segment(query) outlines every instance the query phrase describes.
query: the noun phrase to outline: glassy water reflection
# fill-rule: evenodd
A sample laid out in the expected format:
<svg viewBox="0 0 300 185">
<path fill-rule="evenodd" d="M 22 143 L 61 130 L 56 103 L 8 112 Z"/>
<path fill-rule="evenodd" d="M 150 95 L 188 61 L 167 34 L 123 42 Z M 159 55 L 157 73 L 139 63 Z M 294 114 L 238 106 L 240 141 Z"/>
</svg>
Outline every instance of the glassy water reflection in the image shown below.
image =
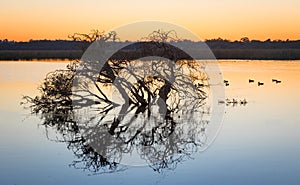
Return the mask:
<svg viewBox="0 0 300 185">
<path fill-rule="evenodd" d="M 94 164 L 101 164 L 113 168 L 115 163 L 110 164 L 85 146 L 81 138 L 76 138 L 76 128 L 70 123 L 67 128 L 50 128 L 53 123 L 49 124 L 49 128 L 45 130 L 42 124 L 48 118 L 42 116 L 43 120 L 35 116 L 30 116 L 29 112 L 23 109 L 19 104 L 23 95 L 35 96 L 39 93 L 36 89 L 47 73 L 58 68 L 64 68 L 66 64 L 54 63 L 0 62 L 1 105 L 0 144 L 0 184 L 7 184 L 155 184 L 288 184 L 298 184 L 300 180 L 297 174 L 300 168 L 300 145 L 298 141 L 300 137 L 300 120 L 298 116 L 300 105 L 300 87 L 297 82 L 300 78 L 300 62 L 282 61 L 221 61 L 220 65 L 224 74 L 224 79 L 228 80 L 229 84 L 226 88 L 226 97 L 231 100 L 247 100 L 247 104 L 240 106 L 227 106 L 222 130 L 214 143 L 209 149 L 202 153 L 194 152 L 192 156 L 176 163 L 176 168 L 158 173 L 152 170 L 156 168 L 122 166 L 119 172 L 99 175 L 93 175 L 85 166 L 95 168 Z M 66 130 L 70 133 L 75 133 L 75 135 L 63 135 L 78 140 L 70 140 L 67 144 L 59 131 Z M 271 81 L 275 78 L 283 81 L 277 84 Z M 264 82 L 262 86 L 257 85 L 257 81 Z M 255 83 L 249 83 L 248 79 L 254 79 Z M 60 117 L 56 117 L 59 121 Z"/>
<path fill-rule="evenodd" d="M 207 75 L 201 68 L 201 63 L 196 61 L 186 61 L 182 60 L 175 62 L 167 61 L 162 59 L 139 61 L 114 61 L 109 60 L 99 73 L 91 75 L 90 71 L 86 70 L 86 64 L 70 64 L 66 70 L 58 70 L 48 73 L 39 88 L 40 94 L 36 96 L 24 96 L 22 105 L 30 109 L 32 114 L 40 117 L 42 124 L 46 129 L 47 137 L 53 141 L 67 143 L 67 148 L 72 151 L 76 159 L 71 164 L 74 168 L 89 171 L 92 175 L 106 173 L 113 173 L 124 170 L 130 166 L 148 166 L 159 173 L 165 170 L 174 170 L 179 163 L 192 157 L 192 154 L 206 149 L 218 130 L 218 125 L 210 126 L 211 109 L 208 101 L 210 88 Z M 58 134 L 50 137 L 47 129 L 54 129 Z M 80 65 L 84 65 L 84 70 L 80 69 Z"/>
</svg>

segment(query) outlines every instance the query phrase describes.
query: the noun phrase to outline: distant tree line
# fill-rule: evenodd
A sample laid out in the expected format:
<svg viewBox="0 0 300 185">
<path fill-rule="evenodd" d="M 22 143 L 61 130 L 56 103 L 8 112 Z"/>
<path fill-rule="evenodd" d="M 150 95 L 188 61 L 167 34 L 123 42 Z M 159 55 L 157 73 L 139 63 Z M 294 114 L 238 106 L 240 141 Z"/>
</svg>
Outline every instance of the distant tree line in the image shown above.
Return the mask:
<svg viewBox="0 0 300 185">
<path fill-rule="evenodd" d="M 268 39 L 264 41 L 256 40 L 251 40 L 245 36 L 238 41 L 232 41 L 225 39 L 220 38 L 214 39 L 205 40 L 204 42 L 212 49 L 300 49 L 300 40 L 274 40 Z M 68 40 L 31 40 L 27 42 L 21 41 L 22 42 L 12 41 L 5 39 L 0 41 L 0 50 L 81 50 L 86 47 L 90 43 L 88 41 Z M 187 40 L 181 41 L 182 42 L 191 42 L 193 41 Z M 130 41 L 125 41 L 128 42 Z"/>
<path fill-rule="evenodd" d="M 244 37 L 237 41 L 232 41 L 220 38 L 207 40 L 204 41 L 213 52 L 217 59 L 263 59 L 298 60 L 300 59 L 300 40 L 274 40 L 268 39 L 264 41 L 254 40 Z M 69 37 L 73 40 L 32 40 L 25 42 L 10 41 L 6 39 L 0 41 L 0 60 L 20 60 L 43 59 L 76 59 L 80 58 L 85 50 L 89 45 L 91 41 L 77 39 L 75 34 L 73 37 Z M 187 40 L 176 41 L 179 42 L 189 42 L 190 47 L 194 41 Z M 116 38 L 115 43 L 121 42 Z M 127 42 L 131 41 L 124 41 Z"/>
<path fill-rule="evenodd" d="M 27 42 L 23 42 L 9 41 L 6 39 L 4 40 L 0 40 L 0 50 L 81 50 L 84 46 L 88 44 L 88 43 L 84 41 L 78 42 L 80 41 L 60 40 L 31 40 Z"/>
<path fill-rule="evenodd" d="M 300 49 L 300 40 L 285 40 L 287 41 L 279 40 L 274 40 L 268 39 L 264 41 L 256 40 L 251 40 L 247 37 L 243 37 L 245 38 L 242 38 L 238 41 L 232 41 L 224 39 L 219 38 L 217 39 L 205 40 L 206 44 L 212 49 Z"/>
</svg>

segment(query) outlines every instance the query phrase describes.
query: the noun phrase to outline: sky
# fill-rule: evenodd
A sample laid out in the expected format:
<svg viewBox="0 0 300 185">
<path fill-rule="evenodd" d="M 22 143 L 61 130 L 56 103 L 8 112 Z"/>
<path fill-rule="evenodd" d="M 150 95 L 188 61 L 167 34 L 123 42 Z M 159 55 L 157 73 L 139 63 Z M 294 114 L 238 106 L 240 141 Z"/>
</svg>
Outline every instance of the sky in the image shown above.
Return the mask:
<svg viewBox="0 0 300 185">
<path fill-rule="evenodd" d="M 146 0 L 83 0 L 0 0 L 0 39 L 5 39 L 19 41 L 26 41 L 32 39 L 67 39 L 69 35 L 76 32 L 87 33 L 94 29 L 108 31 L 125 24 L 146 20 L 154 20 L 165 21 L 183 26 L 190 30 L 203 39 L 221 38 L 232 40 L 238 40 L 243 37 L 248 37 L 251 39 L 263 40 L 270 39 L 275 40 L 279 39 L 284 40 L 288 39 L 292 40 L 296 40 L 300 39 L 300 0 Z"/>
</svg>

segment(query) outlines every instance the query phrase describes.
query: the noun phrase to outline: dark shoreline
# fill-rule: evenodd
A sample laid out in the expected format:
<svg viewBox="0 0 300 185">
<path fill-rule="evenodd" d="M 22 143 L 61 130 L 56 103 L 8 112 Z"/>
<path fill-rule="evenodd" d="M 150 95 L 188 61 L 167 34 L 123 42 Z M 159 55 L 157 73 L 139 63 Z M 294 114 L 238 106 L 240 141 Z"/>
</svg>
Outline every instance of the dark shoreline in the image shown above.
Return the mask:
<svg viewBox="0 0 300 185">
<path fill-rule="evenodd" d="M 253 60 L 300 60 L 300 49 L 211 49 L 217 59 L 232 59 Z M 58 60 L 69 60 L 80 59 L 83 53 L 83 50 L 0 50 L 0 60 L 45 60 L 49 59 Z"/>
<path fill-rule="evenodd" d="M 216 59 L 232 59 L 255 60 L 300 60 L 300 40 L 285 40 L 287 41 L 277 40 L 273 41 L 269 39 L 265 41 L 251 40 L 232 41 L 224 40 L 219 38 L 219 39 L 206 40 L 205 42 L 195 42 L 186 40 L 175 42 L 181 44 L 186 44 L 193 48 L 200 47 L 204 47 L 205 51 L 210 48 Z M 0 60 L 36 60 L 57 59 L 62 60 L 66 59 L 69 60 L 80 59 L 85 50 L 89 47 L 91 43 L 86 41 L 58 40 L 33 40 L 26 42 L 19 42 L 4 40 L 0 40 Z M 110 42 L 113 44 L 119 44 L 124 43 L 129 46 L 127 50 L 119 54 L 127 56 L 129 54 L 134 57 L 138 55 L 134 53 L 139 50 L 143 51 L 147 51 L 147 48 L 143 48 L 143 43 L 136 43 L 128 41 L 123 42 Z M 205 56 L 201 56 L 199 52 L 199 56 L 194 59 L 205 59 Z M 119 60 L 119 57 L 115 58 Z"/>
</svg>

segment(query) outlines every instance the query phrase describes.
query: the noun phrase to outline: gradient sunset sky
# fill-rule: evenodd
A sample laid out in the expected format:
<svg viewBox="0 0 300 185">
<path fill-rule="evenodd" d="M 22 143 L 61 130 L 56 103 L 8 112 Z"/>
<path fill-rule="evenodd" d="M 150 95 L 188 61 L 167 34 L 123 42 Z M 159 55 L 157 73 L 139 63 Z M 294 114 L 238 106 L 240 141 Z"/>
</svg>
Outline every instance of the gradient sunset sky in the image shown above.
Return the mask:
<svg viewBox="0 0 300 185">
<path fill-rule="evenodd" d="M 225 39 L 236 40 L 246 36 L 252 39 L 265 40 L 269 38 L 273 40 L 278 39 L 287 39 L 296 40 L 300 39 L 300 0 L 189 0 L 129 0 L 125 1 L 119 0 L 14 0 L 0 0 L 0 39 L 6 39 L 20 41 L 26 41 L 30 39 L 67 39 L 67 35 L 77 32 L 86 33 L 93 29 L 103 30 L 107 31 L 124 24 L 146 20 L 156 20 L 165 21 L 181 25 L 189 29 L 195 33 L 201 38 L 206 39 L 216 38 L 220 37 Z"/>
</svg>

